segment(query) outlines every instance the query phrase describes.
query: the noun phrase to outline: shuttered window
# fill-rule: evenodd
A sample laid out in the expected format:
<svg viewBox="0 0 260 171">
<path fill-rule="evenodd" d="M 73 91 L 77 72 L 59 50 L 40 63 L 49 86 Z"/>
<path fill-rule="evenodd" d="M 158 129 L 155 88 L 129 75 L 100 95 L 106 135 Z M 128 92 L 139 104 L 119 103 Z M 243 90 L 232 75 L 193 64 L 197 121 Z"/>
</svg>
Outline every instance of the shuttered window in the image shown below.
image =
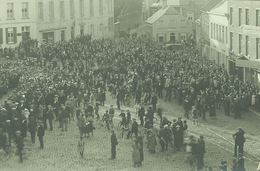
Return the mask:
<svg viewBox="0 0 260 171">
<path fill-rule="evenodd" d="M 0 28 L 0 44 L 3 44 L 3 30 L 4 29 Z"/>
</svg>

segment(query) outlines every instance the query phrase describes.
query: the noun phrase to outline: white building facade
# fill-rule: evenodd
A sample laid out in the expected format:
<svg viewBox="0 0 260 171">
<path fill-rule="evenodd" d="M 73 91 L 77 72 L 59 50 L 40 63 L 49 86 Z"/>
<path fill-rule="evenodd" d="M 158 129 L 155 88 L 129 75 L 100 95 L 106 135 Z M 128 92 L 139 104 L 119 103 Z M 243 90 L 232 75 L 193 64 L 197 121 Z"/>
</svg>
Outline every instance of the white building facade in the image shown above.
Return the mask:
<svg viewBox="0 0 260 171">
<path fill-rule="evenodd" d="M 253 81 L 259 83 L 260 79 L 260 1 L 256 0 L 228 0 L 229 24 L 229 44 L 230 54 L 235 60 L 236 72 L 240 79 L 244 81 Z"/>
<path fill-rule="evenodd" d="M 224 68 L 228 70 L 228 59 L 229 51 L 228 44 L 229 40 L 228 35 L 229 35 L 228 22 L 228 16 L 227 18 L 228 10 L 228 5 L 227 1 L 222 1 L 213 8 L 208 12 L 209 20 L 209 29 L 210 35 L 209 33 L 210 41 L 210 60 L 212 60 L 217 64 L 224 67 Z"/>
<path fill-rule="evenodd" d="M 95 39 L 113 37 L 114 35 L 114 0 L 26 0 L 22 1 L 14 0 L 0 0 L 0 46 L 5 47 L 13 47 L 17 46 L 23 37 L 29 37 L 45 42 L 56 42 L 70 39 L 80 35 L 91 35 Z"/>
</svg>

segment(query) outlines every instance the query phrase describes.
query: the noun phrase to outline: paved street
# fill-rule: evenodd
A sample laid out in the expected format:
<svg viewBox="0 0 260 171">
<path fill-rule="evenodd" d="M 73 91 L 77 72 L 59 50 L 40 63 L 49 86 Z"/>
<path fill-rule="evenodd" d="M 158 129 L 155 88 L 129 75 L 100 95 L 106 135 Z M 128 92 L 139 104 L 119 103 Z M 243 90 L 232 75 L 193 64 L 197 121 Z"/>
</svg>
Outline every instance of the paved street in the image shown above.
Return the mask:
<svg viewBox="0 0 260 171">
<path fill-rule="evenodd" d="M 93 137 L 87 138 L 85 140 L 86 144 L 85 151 L 85 159 L 81 159 L 77 151 L 77 142 L 80 135 L 75 122 L 72 122 L 69 127 L 69 131 L 64 133 L 59 130 L 56 130 L 52 132 L 46 131 L 45 143 L 45 150 L 40 150 L 38 142 L 34 145 L 29 142 L 29 138 L 26 139 L 26 150 L 26 160 L 22 165 L 17 162 L 18 157 L 13 155 L 8 159 L 5 158 L 2 167 L 5 171 L 11 171 L 19 168 L 21 171 L 30 169 L 45 170 L 85 170 L 135 170 L 132 166 L 131 151 L 131 140 L 123 139 L 120 137 L 120 133 L 116 128 L 119 141 L 117 160 L 113 161 L 109 160 L 110 156 L 110 132 L 95 122 L 96 129 Z M 236 125 L 238 121 L 231 119 L 230 120 L 229 126 L 225 126 L 224 120 L 227 119 L 222 115 L 220 113 L 216 120 L 208 120 L 209 123 L 202 122 L 199 126 L 194 126 L 191 121 L 188 121 L 189 127 L 189 133 L 197 136 L 201 134 L 204 135 L 206 143 L 206 154 L 205 158 L 206 166 L 210 166 L 217 168 L 221 160 L 224 159 L 231 163 L 232 161 L 233 147 L 232 134 L 238 125 Z M 152 156 L 145 148 L 145 159 L 144 166 L 139 170 L 152 170 L 156 171 L 161 169 L 170 171 L 173 167 L 177 169 L 185 170 L 189 168 L 187 163 L 184 163 L 188 155 L 184 152 L 180 152 L 176 153 L 171 150 L 165 153 L 158 152 Z M 255 117 L 255 121 L 248 122 L 248 127 L 246 127 L 246 139 L 245 151 L 247 152 L 246 157 L 246 168 L 249 170 L 253 170 L 257 165 L 255 162 L 256 157 L 259 157 L 259 152 L 257 148 L 259 145 L 258 136 L 253 136 L 254 133 L 253 128 L 257 129 L 259 125 L 252 126 L 257 121 Z M 182 108 L 174 103 L 165 103 L 160 100 L 160 104 L 163 108 L 167 107 L 168 110 L 164 110 L 169 120 L 182 115 Z M 115 101 L 109 95 L 105 107 L 101 107 L 101 116 L 111 104 L 115 105 Z M 246 125 L 247 118 L 256 116 L 250 112 L 245 118 L 244 116 L 245 121 L 241 121 L 241 125 Z M 134 109 L 130 107 L 123 107 L 123 109 L 129 109 L 132 113 L 132 117 L 136 117 L 134 113 Z M 115 116 L 115 124 L 120 120 L 119 116 Z M 118 109 L 115 113 L 119 115 L 120 111 Z M 159 145 L 157 147 L 157 151 L 161 151 Z M 58 123 L 55 124 L 55 129 L 57 129 Z M 153 164 L 156 161 L 161 164 Z"/>
</svg>

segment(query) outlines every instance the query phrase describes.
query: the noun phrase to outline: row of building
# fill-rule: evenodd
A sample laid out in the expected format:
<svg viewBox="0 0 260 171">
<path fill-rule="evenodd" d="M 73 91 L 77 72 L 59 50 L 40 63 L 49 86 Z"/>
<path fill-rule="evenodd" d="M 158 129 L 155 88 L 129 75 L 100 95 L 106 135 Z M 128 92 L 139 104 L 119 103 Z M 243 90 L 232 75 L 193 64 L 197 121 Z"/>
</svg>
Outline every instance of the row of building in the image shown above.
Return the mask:
<svg viewBox="0 0 260 171">
<path fill-rule="evenodd" d="M 21 1 L 15 0 L 1 0 L 0 5 L 0 47 L 15 47 L 24 38 L 29 37 L 44 42 L 54 42 L 72 39 L 80 35 L 92 35 L 92 39 L 113 37 L 114 33 L 114 0 L 25 0 Z"/>
<path fill-rule="evenodd" d="M 199 49 L 203 57 L 208 58 L 218 64 L 226 68 L 229 73 L 238 76 L 238 78 L 244 81 L 249 81 L 260 82 L 260 0 L 214 0 L 204 8 L 201 11 L 200 17 L 196 21 L 196 38 Z"/>
</svg>

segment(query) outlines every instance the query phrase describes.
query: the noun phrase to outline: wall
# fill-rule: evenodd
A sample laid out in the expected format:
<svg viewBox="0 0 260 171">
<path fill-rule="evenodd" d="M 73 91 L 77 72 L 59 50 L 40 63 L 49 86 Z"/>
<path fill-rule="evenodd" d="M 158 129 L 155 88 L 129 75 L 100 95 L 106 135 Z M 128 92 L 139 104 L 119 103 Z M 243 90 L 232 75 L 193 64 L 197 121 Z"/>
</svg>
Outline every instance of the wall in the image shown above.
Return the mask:
<svg viewBox="0 0 260 171">
<path fill-rule="evenodd" d="M 210 59 L 216 62 L 218 65 L 223 66 L 228 70 L 228 54 L 229 56 L 228 42 L 229 38 L 228 37 L 229 33 L 228 28 L 228 19 L 226 14 L 228 13 L 227 8 L 227 2 L 224 2 L 215 8 L 214 8 L 208 13 L 209 17 L 209 24 L 210 48 Z"/>
<path fill-rule="evenodd" d="M 12 27 L 17 27 L 17 34 L 21 33 L 21 26 L 30 26 L 30 37 L 34 39 L 43 40 L 43 33 L 54 32 L 54 41 L 61 41 L 61 31 L 65 31 L 65 40 L 71 39 L 71 28 L 74 27 L 75 33 L 75 37 L 80 35 L 81 26 L 84 25 L 84 34 L 92 34 L 93 39 L 103 38 L 114 37 L 114 0 L 103 0 L 103 15 L 100 15 L 99 8 L 99 0 L 93 0 L 93 8 L 94 14 L 92 17 L 90 14 L 90 0 L 82 0 L 83 6 L 80 4 L 80 0 L 73 0 L 74 4 L 74 18 L 71 18 L 71 0 L 28 0 L 23 1 L 13 0 L 1 0 L 0 11 L 0 26 L 3 30 L 3 42 L 2 47 L 14 47 L 18 45 L 21 40 L 21 36 L 17 36 L 17 40 L 16 43 L 10 44 L 6 44 L 5 28 Z M 14 20 L 6 20 L 7 12 L 7 2 L 14 2 Z M 28 2 L 29 6 L 29 19 L 22 19 L 22 2 Z M 40 20 L 39 15 L 39 2 L 43 2 L 43 19 Z M 54 5 L 54 17 L 50 17 L 49 2 L 52 1 Z M 62 1 L 64 2 L 64 17 L 61 18 L 61 13 L 60 2 Z M 81 6 L 85 14 L 81 17 L 80 11 Z M 92 24 L 94 26 L 93 33 L 91 32 L 91 28 Z M 1 34 L 0 37 L 1 40 Z"/>
<path fill-rule="evenodd" d="M 162 34 L 165 36 L 165 40 L 166 42 L 170 41 L 170 33 L 175 33 L 176 39 L 176 41 L 181 41 L 181 35 L 186 37 L 191 34 L 192 34 L 192 30 L 191 23 L 188 23 L 187 18 L 181 15 L 164 15 L 153 24 L 153 37 L 158 40 L 158 34 Z"/>
<path fill-rule="evenodd" d="M 35 25 L 36 25 L 34 21 L 35 21 L 35 10 L 32 9 L 34 9 L 35 1 L 33 0 L 27 0 L 28 4 L 28 18 L 22 18 L 22 2 L 24 1 L 8 0 L 1 0 L 0 11 L 0 27 L 3 31 L 2 32 L 2 38 L 3 42 L 1 46 L 1 43 L 0 46 L 5 47 L 9 46 L 10 47 L 14 47 L 18 45 L 22 38 L 22 36 L 20 35 L 22 31 L 22 27 L 27 26 L 31 27 L 30 28 L 30 35 L 33 37 L 37 36 L 36 35 Z M 7 44 L 6 39 L 7 35 L 6 32 L 6 28 L 10 28 L 12 27 L 16 28 L 17 32 L 16 36 L 17 40 L 15 43 L 13 43 Z M 7 19 L 7 3 L 13 3 L 13 7 L 14 17 L 13 19 Z"/>
<path fill-rule="evenodd" d="M 241 44 L 242 50 L 242 54 L 246 55 L 245 54 L 246 49 L 245 48 L 245 36 L 249 36 L 249 45 L 248 49 L 249 53 L 251 59 L 256 59 L 256 38 L 260 38 L 260 26 L 256 27 L 256 9 L 260 9 L 260 1 L 240 1 L 238 2 L 234 1 L 230 1 L 228 6 L 229 8 L 227 9 L 233 8 L 233 23 L 230 27 L 230 32 L 232 32 L 234 36 L 233 39 L 233 49 L 234 53 L 238 55 L 239 53 L 239 34 L 243 35 L 242 36 L 242 46 Z M 245 25 L 245 8 L 249 9 L 249 25 Z M 241 26 L 238 25 L 239 16 L 238 11 L 239 8 L 242 8 Z"/>
</svg>

